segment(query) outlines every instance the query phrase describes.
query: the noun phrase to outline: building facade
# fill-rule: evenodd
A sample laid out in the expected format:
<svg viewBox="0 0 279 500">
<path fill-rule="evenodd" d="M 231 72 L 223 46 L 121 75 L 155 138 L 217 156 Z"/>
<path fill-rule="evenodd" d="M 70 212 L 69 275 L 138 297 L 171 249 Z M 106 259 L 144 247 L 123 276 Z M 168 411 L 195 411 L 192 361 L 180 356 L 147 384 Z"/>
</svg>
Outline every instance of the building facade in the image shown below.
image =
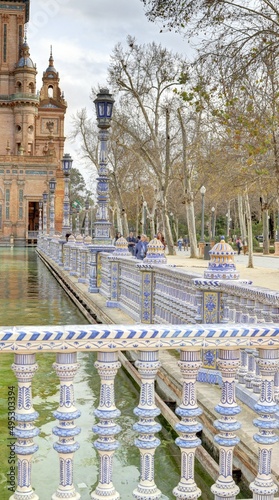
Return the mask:
<svg viewBox="0 0 279 500">
<path fill-rule="evenodd" d="M 15 245 L 26 245 L 30 240 L 34 241 L 39 227 L 39 202 L 44 191 L 49 192 L 49 180 L 56 178 L 55 207 L 55 225 L 57 232 L 62 230 L 63 214 L 64 181 L 61 165 L 64 146 L 64 121 L 67 105 L 59 86 L 59 74 L 55 68 L 51 49 L 47 70 L 43 73 L 41 90 L 37 93 L 36 84 L 37 69 L 30 56 L 30 52 L 25 33 L 25 25 L 29 19 L 30 0 L 0 0 L 0 163 L 0 245 L 6 245 L 13 240 Z"/>
</svg>

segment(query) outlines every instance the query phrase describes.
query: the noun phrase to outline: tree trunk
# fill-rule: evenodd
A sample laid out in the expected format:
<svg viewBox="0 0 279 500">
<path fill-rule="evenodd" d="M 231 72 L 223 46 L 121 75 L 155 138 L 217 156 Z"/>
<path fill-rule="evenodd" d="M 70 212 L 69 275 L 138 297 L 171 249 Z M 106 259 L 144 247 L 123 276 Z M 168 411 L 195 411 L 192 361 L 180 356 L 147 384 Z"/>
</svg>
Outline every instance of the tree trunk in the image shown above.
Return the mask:
<svg viewBox="0 0 279 500">
<path fill-rule="evenodd" d="M 268 207 L 267 203 L 263 203 L 262 206 L 262 210 L 263 230 L 263 254 L 268 255 L 269 253 L 269 222 L 268 211 Z"/>
<path fill-rule="evenodd" d="M 248 192 L 247 187 L 245 190 L 245 194 L 244 198 L 245 202 L 246 216 L 247 222 L 248 236 L 247 240 L 248 246 L 248 263 L 247 267 L 249 268 L 253 268 L 253 239 L 252 226 L 252 222 L 250 206 Z"/>
<path fill-rule="evenodd" d="M 240 195 L 238 195 L 238 211 L 239 217 L 240 235 L 238 236 L 241 236 L 242 240 L 247 240 L 247 234 L 245 220 L 243 208 L 243 203 L 242 196 Z"/>
<path fill-rule="evenodd" d="M 188 164 L 187 153 L 187 136 L 185 124 L 180 109 L 178 109 L 178 116 L 181 128 L 183 151 L 183 155 L 184 187 L 186 207 L 186 215 L 187 219 L 188 231 L 190 250 L 190 258 L 199 258 L 199 253 L 197 243 L 195 220 L 194 204 L 193 195 L 191 188 L 191 171 Z"/>
<path fill-rule="evenodd" d="M 193 197 L 193 193 L 190 193 L 191 198 L 188 202 L 186 206 L 187 214 L 187 221 L 188 231 L 190 250 L 190 258 L 198 258 L 199 256 L 196 235 L 195 217 L 194 208 Z"/>
</svg>

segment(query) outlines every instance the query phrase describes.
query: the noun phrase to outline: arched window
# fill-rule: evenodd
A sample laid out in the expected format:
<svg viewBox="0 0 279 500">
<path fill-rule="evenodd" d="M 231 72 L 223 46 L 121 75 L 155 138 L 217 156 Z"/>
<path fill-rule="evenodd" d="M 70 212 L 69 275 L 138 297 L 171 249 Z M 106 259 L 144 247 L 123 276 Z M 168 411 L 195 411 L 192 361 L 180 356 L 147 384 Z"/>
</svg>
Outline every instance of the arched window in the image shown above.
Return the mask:
<svg viewBox="0 0 279 500">
<path fill-rule="evenodd" d="M 49 86 L 48 87 L 48 96 L 49 98 L 53 98 L 53 86 L 51 85 Z"/>
<path fill-rule="evenodd" d="M 17 81 L 16 84 L 16 93 L 18 93 L 22 92 L 22 83 L 19 81 Z"/>
<path fill-rule="evenodd" d="M 35 88 L 34 84 L 35 83 L 31 82 L 29 84 L 29 92 L 32 94 L 34 94 Z"/>
</svg>

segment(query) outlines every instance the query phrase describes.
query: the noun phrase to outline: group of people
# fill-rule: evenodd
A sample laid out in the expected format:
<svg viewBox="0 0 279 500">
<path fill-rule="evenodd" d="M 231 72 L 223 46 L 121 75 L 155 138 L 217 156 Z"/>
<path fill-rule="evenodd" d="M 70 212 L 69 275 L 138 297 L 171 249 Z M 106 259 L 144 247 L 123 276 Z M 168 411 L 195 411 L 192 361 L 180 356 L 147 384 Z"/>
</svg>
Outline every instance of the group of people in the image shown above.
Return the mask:
<svg viewBox="0 0 279 500">
<path fill-rule="evenodd" d="M 128 237 L 126 239 L 128 243 L 128 249 L 131 254 L 135 257 L 140 260 L 142 260 L 146 257 L 148 244 L 150 239 L 146 236 L 148 235 L 143 234 L 140 236 L 135 237 L 133 232 L 130 232 Z M 162 233 L 160 232 L 159 231 L 155 237 L 160 240 L 164 247 L 165 248 L 166 246 L 164 237 Z M 118 238 L 122 236 L 120 232 L 117 232 L 114 241 L 114 245 Z"/>
</svg>

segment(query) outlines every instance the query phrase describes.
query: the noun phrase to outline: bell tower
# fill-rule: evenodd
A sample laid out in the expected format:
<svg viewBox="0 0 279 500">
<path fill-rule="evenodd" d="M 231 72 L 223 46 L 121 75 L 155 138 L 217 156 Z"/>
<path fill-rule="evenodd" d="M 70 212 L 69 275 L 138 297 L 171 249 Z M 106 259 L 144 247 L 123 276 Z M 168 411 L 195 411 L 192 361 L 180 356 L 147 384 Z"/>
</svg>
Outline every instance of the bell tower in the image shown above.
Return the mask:
<svg viewBox="0 0 279 500">
<path fill-rule="evenodd" d="M 1 136 L 0 147 L 0 244 L 6 244 L 11 240 L 18 246 L 29 244 L 36 241 L 39 225 L 39 205 L 43 192 L 49 191 L 49 180 L 56 177 L 55 208 L 55 230 L 61 233 L 63 217 L 64 180 L 61 165 L 64 149 L 64 119 L 67 106 L 59 86 L 59 74 L 55 68 L 51 49 L 48 67 L 43 75 L 43 85 L 39 94 L 36 89 L 36 81 L 37 69 L 31 58 L 24 27 L 29 20 L 30 0 L 0 0 L 0 132 Z M 45 228 L 46 234 L 50 228 Z"/>
</svg>

